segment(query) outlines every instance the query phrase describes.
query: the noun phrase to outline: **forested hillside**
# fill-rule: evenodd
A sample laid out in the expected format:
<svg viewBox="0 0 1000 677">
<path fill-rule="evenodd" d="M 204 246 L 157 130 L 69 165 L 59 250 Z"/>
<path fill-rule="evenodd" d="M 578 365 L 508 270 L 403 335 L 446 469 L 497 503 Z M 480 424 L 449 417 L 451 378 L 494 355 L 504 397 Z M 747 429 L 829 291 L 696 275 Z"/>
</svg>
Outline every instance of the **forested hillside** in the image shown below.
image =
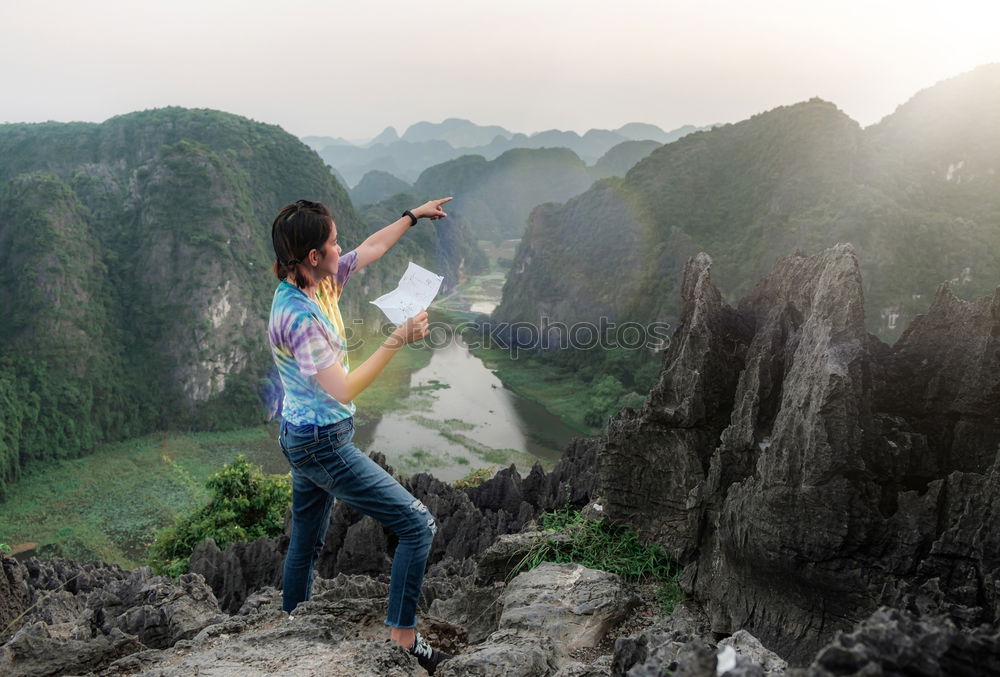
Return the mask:
<svg viewBox="0 0 1000 677">
<path fill-rule="evenodd" d="M 864 272 L 868 327 L 891 341 L 916 313 L 923 312 L 939 282 L 950 281 L 955 293 L 968 299 L 992 292 L 1000 281 L 1000 132 L 1000 65 L 989 65 L 925 90 L 878 124 L 865 130 L 831 103 L 816 99 L 766 112 L 739 123 L 695 133 L 657 149 L 620 179 L 607 179 L 562 205 L 543 205 L 534 211 L 494 318 L 502 322 L 595 320 L 602 315 L 615 319 L 671 321 L 677 317 L 682 265 L 694 252 L 707 251 L 716 262 L 715 280 L 730 302 L 739 297 L 781 256 L 800 250 L 813 253 L 838 242 L 854 243 Z"/>
<path fill-rule="evenodd" d="M 361 222 L 345 191 L 315 152 L 278 127 L 215 111 L 169 108 L 120 116 L 99 124 L 0 124 L 0 280 L 5 292 L 0 301 L 0 469 L 0 490 L 34 462 L 83 454 L 95 444 L 164 428 L 220 428 L 260 421 L 264 411 L 260 397 L 270 362 L 264 331 L 274 283 L 269 225 L 280 206 L 300 198 L 320 200 L 331 206 L 346 250 L 359 243 L 376 225 Z M 394 286 L 404 266 L 385 264 L 363 270 L 344 300 L 345 315 L 375 317 L 368 300 Z M 449 243 L 447 266 L 439 250 L 408 244 L 407 255 L 421 263 L 431 260 L 456 274 L 477 249 L 457 223 L 438 222 L 435 235 Z M 436 243 L 422 228 L 436 228 L 423 223 L 412 232 Z"/>
</svg>

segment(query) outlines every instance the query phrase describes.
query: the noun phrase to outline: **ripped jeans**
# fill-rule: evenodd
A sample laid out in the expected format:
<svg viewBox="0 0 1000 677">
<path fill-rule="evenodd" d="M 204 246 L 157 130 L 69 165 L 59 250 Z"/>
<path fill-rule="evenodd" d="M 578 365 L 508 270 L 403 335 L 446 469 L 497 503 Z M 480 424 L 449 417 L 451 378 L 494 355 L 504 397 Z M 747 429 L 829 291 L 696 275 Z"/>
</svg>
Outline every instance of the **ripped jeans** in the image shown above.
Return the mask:
<svg viewBox="0 0 1000 677">
<path fill-rule="evenodd" d="M 386 624 L 398 628 L 413 628 L 416 624 L 416 610 L 431 543 L 437 528 L 436 522 L 423 503 L 416 499 L 389 474 L 351 442 L 354 434 L 353 417 L 325 426 L 295 425 L 282 420 L 279 441 L 283 453 L 290 464 L 292 479 L 292 531 L 283 571 L 283 610 L 291 613 L 299 602 L 310 599 L 315 559 L 323 549 L 330 512 L 335 498 L 340 499 L 359 512 L 372 517 L 397 534 L 398 542 L 392 565 Z"/>
</svg>

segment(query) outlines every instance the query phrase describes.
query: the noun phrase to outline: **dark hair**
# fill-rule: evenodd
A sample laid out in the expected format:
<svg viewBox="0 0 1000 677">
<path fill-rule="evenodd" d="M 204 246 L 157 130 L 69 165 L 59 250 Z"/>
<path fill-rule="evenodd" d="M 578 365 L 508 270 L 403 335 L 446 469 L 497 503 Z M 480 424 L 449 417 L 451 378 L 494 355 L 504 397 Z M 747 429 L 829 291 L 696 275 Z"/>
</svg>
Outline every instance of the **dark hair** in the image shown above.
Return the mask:
<svg viewBox="0 0 1000 677">
<path fill-rule="evenodd" d="M 329 210 L 323 203 L 304 200 L 299 200 L 282 208 L 272 224 L 272 243 L 276 258 L 273 270 L 279 280 L 285 280 L 291 272 L 295 272 L 295 280 L 298 287 L 304 289 L 314 282 L 308 267 L 303 264 L 310 251 L 316 249 L 323 253 L 325 244 L 330 235 L 332 227 L 332 216 Z"/>
</svg>

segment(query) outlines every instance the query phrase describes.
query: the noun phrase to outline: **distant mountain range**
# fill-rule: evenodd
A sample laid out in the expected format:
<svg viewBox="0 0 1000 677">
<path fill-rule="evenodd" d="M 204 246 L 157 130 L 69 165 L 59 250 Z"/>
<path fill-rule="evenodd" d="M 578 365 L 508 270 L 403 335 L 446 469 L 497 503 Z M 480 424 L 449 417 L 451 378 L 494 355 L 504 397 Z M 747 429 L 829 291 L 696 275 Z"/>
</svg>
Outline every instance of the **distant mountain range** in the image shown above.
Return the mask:
<svg viewBox="0 0 1000 677">
<path fill-rule="evenodd" d="M 800 249 L 811 254 L 842 241 L 854 243 L 864 274 L 868 326 L 886 340 L 893 340 L 917 313 L 924 312 L 938 284 L 948 281 L 955 293 L 967 299 L 991 293 L 1000 282 L 1000 64 L 993 63 L 924 90 L 876 125 L 863 129 L 830 102 L 816 99 L 768 111 L 741 122 L 694 133 L 656 149 L 620 179 L 605 179 L 563 204 L 541 205 L 532 214 L 494 318 L 496 322 L 595 321 L 602 316 L 615 320 L 676 320 L 684 261 L 699 251 L 707 251 L 718 263 L 712 275 L 729 302 L 734 302 L 782 256 Z"/>
<path fill-rule="evenodd" d="M 349 194 L 356 207 L 375 203 L 400 193 L 416 195 L 422 199 L 449 195 L 457 198 L 449 207 L 449 214 L 462 218 L 472 233 L 479 239 L 502 239 L 519 238 L 525 230 L 529 213 L 538 205 L 551 202 L 563 202 L 589 188 L 596 180 L 612 176 L 622 176 L 639 161 L 661 145 L 654 141 L 626 141 L 612 148 L 590 168 L 572 151 L 565 148 L 521 148 L 509 150 L 490 161 L 480 155 L 467 155 L 424 169 L 413 186 L 387 172 L 376 170 L 369 171 Z"/>
<path fill-rule="evenodd" d="M 440 123 L 420 122 L 410 126 L 401 137 L 390 126 L 369 142 L 357 144 L 335 137 L 308 136 L 301 139 L 311 147 L 352 186 L 356 186 L 365 174 L 374 170 L 385 172 L 408 182 L 414 182 L 425 168 L 465 155 L 480 155 L 490 161 L 509 150 L 517 148 L 569 148 L 588 164 L 593 164 L 615 146 L 628 141 L 654 141 L 660 144 L 670 143 L 692 132 L 707 128 L 688 125 L 667 132 L 652 124 L 629 123 L 616 130 L 590 130 L 581 135 L 571 131 L 549 130 L 529 135 L 515 133 L 498 126 L 481 126 L 467 120 L 451 118 Z"/>
</svg>

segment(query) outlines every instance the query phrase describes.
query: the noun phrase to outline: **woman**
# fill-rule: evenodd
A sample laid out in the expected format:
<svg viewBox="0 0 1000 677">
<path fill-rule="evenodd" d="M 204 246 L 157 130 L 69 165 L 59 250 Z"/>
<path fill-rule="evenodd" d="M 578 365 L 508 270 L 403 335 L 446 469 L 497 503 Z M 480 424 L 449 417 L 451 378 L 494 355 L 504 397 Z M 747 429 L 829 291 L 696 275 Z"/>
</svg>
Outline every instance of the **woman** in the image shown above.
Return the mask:
<svg viewBox="0 0 1000 677">
<path fill-rule="evenodd" d="M 441 206 L 452 198 L 429 201 L 369 237 L 356 249 L 342 256 L 335 222 L 324 204 L 302 200 L 283 208 L 272 224 L 272 240 L 276 258 L 274 272 L 280 281 L 274 295 L 268 329 L 272 353 L 284 390 L 280 445 L 290 465 L 292 477 L 292 532 L 283 572 L 283 610 L 291 613 L 299 602 L 310 599 L 314 560 L 322 549 L 333 500 L 337 497 L 358 511 L 376 519 L 398 536 L 390 583 L 386 624 L 391 627 L 390 638 L 406 648 L 431 675 L 448 655 L 431 648 L 415 631 L 417 603 L 436 523 L 423 504 L 352 443 L 354 398 L 369 386 L 400 348 L 427 335 L 427 314 L 425 309 L 393 331 L 379 349 L 357 368 L 348 369 L 344 327 L 337 303 L 344 286 L 353 273 L 381 257 L 420 218 L 438 219 L 447 216 Z"/>
</svg>

